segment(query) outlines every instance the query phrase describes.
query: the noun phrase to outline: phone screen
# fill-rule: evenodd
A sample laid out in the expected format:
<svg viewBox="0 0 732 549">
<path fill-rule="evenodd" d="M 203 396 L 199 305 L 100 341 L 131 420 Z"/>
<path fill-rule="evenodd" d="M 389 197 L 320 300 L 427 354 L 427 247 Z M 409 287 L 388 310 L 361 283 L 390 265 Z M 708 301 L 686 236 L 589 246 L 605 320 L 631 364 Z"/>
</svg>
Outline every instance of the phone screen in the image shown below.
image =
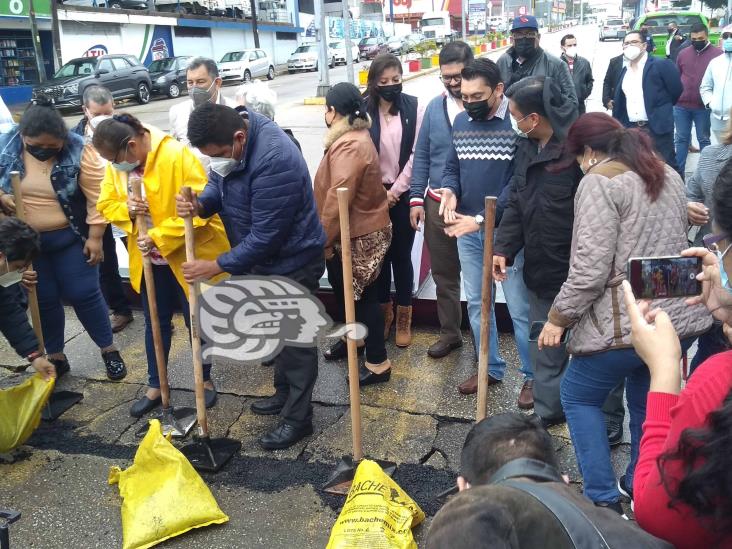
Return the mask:
<svg viewBox="0 0 732 549">
<path fill-rule="evenodd" d="M 666 257 L 630 258 L 628 264 L 628 275 L 635 297 L 639 299 L 656 299 L 692 296 L 701 294 L 701 282 L 697 281 L 696 277 L 701 270 L 701 258 L 673 256 Z"/>
</svg>

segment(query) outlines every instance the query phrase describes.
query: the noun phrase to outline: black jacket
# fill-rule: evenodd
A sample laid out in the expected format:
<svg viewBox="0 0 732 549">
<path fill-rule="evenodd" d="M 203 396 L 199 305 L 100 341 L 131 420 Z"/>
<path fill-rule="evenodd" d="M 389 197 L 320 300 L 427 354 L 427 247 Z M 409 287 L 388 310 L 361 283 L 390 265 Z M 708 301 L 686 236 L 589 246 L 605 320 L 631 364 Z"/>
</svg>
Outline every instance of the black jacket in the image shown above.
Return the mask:
<svg viewBox="0 0 732 549">
<path fill-rule="evenodd" d="M 674 40 L 671 42 L 670 49 L 670 54 L 667 58 L 676 64 L 677 57 L 681 50 L 692 45 L 690 41 L 684 34 L 678 33 L 674 36 Z M 681 40 L 676 40 L 677 36 L 681 38 Z"/>
<path fill-rule="evenodd" d="M 525 254 L 524 279 L 527 287 L 543 299 L 554 299 L 567 277 L 569 265 L 574 213 L 574 199 L 582 174 L 576 163 L 558 173 L 548 173 L 547 167 L 561 157 L 562 145 L 554 135 L 541 152 L 537 153 L 537 143 L 525 138 L 518 138 L 514 161 L 514 172 L 509 184 L 510 188 L 508 199 L 496 236 L 494 254 L 505 256 L 510 264 L 523 247 Z"/>
<path fill-rule="evenodd" d="M 591 94 L 593 87 L 594 80 L 591 65 L 589 61 L 583 57 L 577 56 L 574 62 L 571 74 L 579 104 L 580 113 L 584 113 L 584 103 Z M 566 55 L 562 54 L 561 59 L 569 66 Z"/>
<path fill-rule="evenodd" d="M 20 356 L 25 357 L 39 348 L 39 343 L 28 320 L 22 290 L 19 284 L 5 288 L 0 286 L 0 330 L 8 342 Z"/>
<path fill-rule="evenodd" d="M 399 168 L 401 173 L 413 152 L 416 139 L 418 99 L 415 97 L 401 92 L 397 101 L 397 107 L 400 117 L 402 128 L 402 135 L 399 158 Z M 369 132 L 377 152 L 380 152 L 380 121 L 378 101 L 372 101 L 367 97 L 367 110 L 371 118 L 372 122 Z"/>
<path fill-rule="evenodd" d="M 623 69 L 623 55 L 621 55 L 611 58 L 606 73 L 603 84 L 603 92 L 602 99 L 603 105 L 606 109 L 610 101 L 614 99 L 615 95 L 615 91 L 621 74 Z"/>
</svg>

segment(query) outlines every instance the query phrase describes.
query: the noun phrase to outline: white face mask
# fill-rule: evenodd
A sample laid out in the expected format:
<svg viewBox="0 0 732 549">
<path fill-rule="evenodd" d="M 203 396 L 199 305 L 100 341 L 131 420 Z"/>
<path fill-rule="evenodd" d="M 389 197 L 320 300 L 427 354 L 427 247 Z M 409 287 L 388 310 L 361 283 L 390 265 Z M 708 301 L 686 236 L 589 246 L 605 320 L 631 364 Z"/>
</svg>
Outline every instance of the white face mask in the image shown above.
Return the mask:
<svg viewBox="0 0 732 549">
<path fill-rule="evenodd" d="M 642 51 L 640 47 L 635 45 L 630 45 L 624 48 L 623 53 L 624 57 L 630 61 L 634 61 L 641 55 Z"/>
<path fill-rule="evenodd" d="M 18 283 L 22 280 L 22 272 L 18 271 L 10 271 L 8 262 L 5 256 L 5 274 L 0 275 L 0 286 L 6 288 Z"/>
<path fill-rule="evenodd" d="M 566 56 L 572 58 L 576 58 L 577 54 L 577 47 L 575 46 L 571 46 L 566 48 L 565 52 Z"/>
<path fill-rule="evenodd" d="M 112 118 L 112 116 L 110 115 L 100 115 L 95 117 L 94 117 L 89 120 L 89 126 L 93 132 L 99 124 L 100 123 L 105 120 Z"/>
<path fill-rule="evenodd" d="M 238 164 L 239 162 L 232 158 L 221 158 L 212 157 L 210 160 L 210 170 L 224 178 L 228 176 Z"/>
</svg>

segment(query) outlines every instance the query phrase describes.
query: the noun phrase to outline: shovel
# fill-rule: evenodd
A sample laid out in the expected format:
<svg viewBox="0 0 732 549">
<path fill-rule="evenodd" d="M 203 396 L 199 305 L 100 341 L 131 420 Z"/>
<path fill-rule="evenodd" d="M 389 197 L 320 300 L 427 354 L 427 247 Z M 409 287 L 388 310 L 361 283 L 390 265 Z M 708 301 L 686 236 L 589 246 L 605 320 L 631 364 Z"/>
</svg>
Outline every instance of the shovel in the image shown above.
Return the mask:
<svg viewBox="0 0 732 549">
<path fill-rule="evenodd" d="M 0 549 L 10 549 L 9 526 L 21 518 L 21 513 L 10 509 L 0 509 Z"/>
<path fill-rule="evenodd" d="M 360 392 L 357 356 L 357 347 L 356 340 L 351 337 L 351 332 L 347 331 L 347 343 L 349 394 L 352 429 L 353 456 L 343 456 L 323 488 L 326 493 L 338 495 L 346 495 L 349 491 L 358 465 L 364 458 L 362 446 L 362 429 L 360 403 Z M 339 211 L 342 254 L 343 280 L 346 324 L 352 325 L 356 322 L 353 289 L 352 267 L 348 194 L 348 189 L 338 188 L 337 193 Z M 388 476 L 392 476 L 396 469 L 396 463 L 379 460 L 375 460 Z"/>
<path fill-rule="evenodd" d="M 191 336 L 197 417 L 199 428 L 199 432 L 196 440 L 182 447 L 181 451 L 197 470 L 211 472 L 217 472 L 241 449 L 241 442 L 227 438 L 221 438 L 211 439 L 209 435 L 203 376 L 203 367 L 198 312 L 198 301 L 199 283 L 189 284 L 189 303 Z M 195 260 L 195 239 L 192 215 L 184 217 L 185 229 L 186 259 L 190 262 Z M 181 194 L 187 201 L 192 202 L 192 193 L 190 187 L 181 187 Z"/>
<path fill-rule="evenodd" d="M 49 398 L 47 403 L 42 412 L 41 416 L 44 421 L 53 421 L 74 405 L 83 399 L 83 393 L 68 391 L 54 391 Z M 28 302 L 33 328 L 39 344 L 39 352 L 44 353 L 45 346 L 42 329 L 36 286 L 31 286 L 28 290 Z M 25 216 L 20 176 L 19 172 L 10 172 L 11 182 L 16 208 L 16 216 L 21 220 L 25 220 Z M 33 269 L 32 265 L 29 265 L 29 269 Z"/>
<path fill-rule="evenodd" d="M 485 197 L 485 219 L 484 223 L 485 231 L 482 279 L 480 338 L 478 373 L 478 387 L 476 423 L 487 417 L 488 368 L 488 360 L 490 343 L 489 332 L 490 327 L 493 277 L 493 234 L 495 223 L 496 205 L 497 197 Z"/>
<path fill-rule="evenodd" d="M 195 411 L 191 408 L 185 407 L 174 409 L 170 402 L 170 391 L 167 373 L 167 368 L 157 307 L 155 286 L 152 263 L 149 255 L 143 255 L 143 273 L 145 282 L 154 347 L 161 393 L 162 409 L 159 418 L 164 436 L 169 434 L 175 438 L 183 438 L 188 434 L 196 422 Z M 146 236 L 148 231 L 146 215 L 136 216 L 135 221 L 140 236 Z M 133 196 L 137 199 L 141 199 L 141 178 L 133 176 L 130 180 Z M 145 436 L 149 428 L 148 422 L 135 433 L 139 437 Z"/>
</svg>

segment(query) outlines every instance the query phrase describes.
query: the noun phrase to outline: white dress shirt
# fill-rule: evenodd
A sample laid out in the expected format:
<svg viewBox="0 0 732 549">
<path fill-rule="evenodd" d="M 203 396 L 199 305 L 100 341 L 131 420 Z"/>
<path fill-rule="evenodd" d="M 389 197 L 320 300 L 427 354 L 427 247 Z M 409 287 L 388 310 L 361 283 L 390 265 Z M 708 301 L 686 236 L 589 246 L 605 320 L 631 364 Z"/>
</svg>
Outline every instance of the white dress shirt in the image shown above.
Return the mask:
<svg viewBox="0 0 732 549">
<path fill-rule="evenodd" d="M 625 61 L 626 73 L 623 79 L 622 86 L 622 90 L 625 95 L 626 101 L 626 109 L 629 121 L 634 122 L 647 121 L 648 117 L 646 111 L 644 100 L 643 85 L 643 74 L 648 54 L 643 52 L 638 62 L 634 65 Z"/>
<path fill-rule="evenodd" d="M 457 115 L 465 109 L 462 105 L 462 102 L 453 97 L 449 92 L 446 92 L 447 102 L 446 100 L 447 114 L 451 125 L 454 124 L 454 121 Z"/>
</svg>

